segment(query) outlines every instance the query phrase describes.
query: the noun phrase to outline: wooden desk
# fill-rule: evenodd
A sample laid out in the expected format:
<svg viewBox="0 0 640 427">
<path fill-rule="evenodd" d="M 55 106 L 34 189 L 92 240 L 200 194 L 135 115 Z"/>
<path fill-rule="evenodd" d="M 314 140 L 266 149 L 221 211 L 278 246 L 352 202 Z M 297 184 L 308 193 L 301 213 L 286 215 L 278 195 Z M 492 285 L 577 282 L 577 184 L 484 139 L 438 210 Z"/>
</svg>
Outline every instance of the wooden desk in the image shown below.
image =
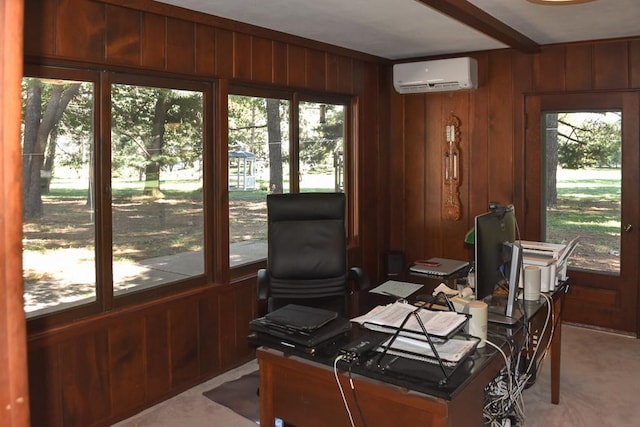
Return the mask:
<svg viewBox="0 0 640 427">
<path fill-rule="evenodd" d="M 365 375 L 352 374 L 355 393 L 351 390 L 348 372 L 338 371 L 338 377 L 342 385 L 347 403 L 356 425 L 378 426 L 405 425 L 438 426 L 482 426 L 484 388 L 494 378 L 504 365 L 503 357 L 494 353 L 492 357 L 485 360 L 469 376 L 448 398 L 416 391 Z M 260 409 L 261 427 L 274 427 L 274 419 L 279 418 L 290 424 L 298 427 L 331 426 L 350 426 L 350 421 L 337 384 L 333 368 L 327 362 L 316 362 L 313 357 L 288 354 L 280 350 L 262 347 L 256 350 L 260 368 Z M 561 320 L 556 316 L 557 321 L 551 347 L 552 393 L 552 403 L 558 403 L 559 391 Z M 564 292 L 554 295 L 554 311 L 560 317 L 564 296 Z M 532 323 L 532 332 L 540 330 L 536 322 Z M 542 337 L 543 343 L 550 337 Z M 358 411 L 358 404 L 362 411 Z"/>
<path fill-rule="evenodd" d="M 295 426 L 303 427 L 349 426 L 350 422 L 331 367 L 294 356 L 287 356 L 277 350 L 261 348 L 256 351 L 260 369 L 260 412 L 261 426 L 274 427 L 274 418 L 280 418 Z M 339 372 L 339 377 L 356 425 L 373 427 L 406 426 L 416 425 L 425 426 L 482 426 L 482 405 L 485 386 L 499 371 L 503 363 L 496 363 L 482 375 L 477 377 L 453 400 L 435 397 L 354 374 L 353 379 L 358 401 L 365 418 L 363 422 L 350 387 L 347 373 Z"/>
</svg>

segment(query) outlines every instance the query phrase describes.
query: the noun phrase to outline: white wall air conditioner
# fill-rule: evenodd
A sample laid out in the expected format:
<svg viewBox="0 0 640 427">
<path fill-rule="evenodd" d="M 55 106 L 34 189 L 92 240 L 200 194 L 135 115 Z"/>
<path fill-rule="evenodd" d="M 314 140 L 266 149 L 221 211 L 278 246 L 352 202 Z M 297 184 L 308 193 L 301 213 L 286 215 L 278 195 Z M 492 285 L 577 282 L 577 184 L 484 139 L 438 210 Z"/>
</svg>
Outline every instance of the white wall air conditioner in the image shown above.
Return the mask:
<svg viewBox="0 0 640 427">
<path fill-rule="evenodd" d="M 393 67 L 393 80 L 396 91 L 401 94 L 430 92 L 451 91 L 477 88 L 477 62 L 474 58 L 466 57 L 456 58 L 408 63 L 395 64 Z"/>
</svg>

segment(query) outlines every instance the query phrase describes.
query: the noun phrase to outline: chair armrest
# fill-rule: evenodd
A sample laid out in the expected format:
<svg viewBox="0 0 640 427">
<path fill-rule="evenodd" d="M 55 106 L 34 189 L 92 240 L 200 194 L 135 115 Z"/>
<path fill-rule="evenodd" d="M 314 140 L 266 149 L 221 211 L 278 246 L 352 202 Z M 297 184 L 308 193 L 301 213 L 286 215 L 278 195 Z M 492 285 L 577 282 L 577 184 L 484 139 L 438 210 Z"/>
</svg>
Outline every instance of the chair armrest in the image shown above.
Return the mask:
<svg viewBox="0 0 640 427">
<path fill-rule="evenodd" d="M 369 279 L 363 269 L 359 267 L 352 267 L 349 269 L 348 280 L 355 283 L 354 291 L 363 290 L 367 290 L 370 285 Z"/>
<path fill-rule="evenodd" d="M 269 297 L 270 291 L 270 281 L 268 273 L 266 269 L 259 269 L 257 273 L 257 293 L 258 301 L 267 301 Z"/>
</svg>

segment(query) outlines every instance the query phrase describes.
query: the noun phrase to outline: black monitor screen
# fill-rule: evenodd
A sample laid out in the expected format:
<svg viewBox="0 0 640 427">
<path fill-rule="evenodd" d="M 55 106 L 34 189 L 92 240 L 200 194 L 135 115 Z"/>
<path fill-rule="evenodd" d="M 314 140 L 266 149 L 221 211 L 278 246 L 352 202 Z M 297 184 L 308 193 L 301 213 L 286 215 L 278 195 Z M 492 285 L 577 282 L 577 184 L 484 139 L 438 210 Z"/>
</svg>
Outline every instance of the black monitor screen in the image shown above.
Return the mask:
<svg viewBox="0 0 640 427">
<path fill-rule="evenodd" d="M 505 243 L 514 244 L 516 237 L 516 220 L 513 205 L 505 206 L 497 205 L 492 210 L 475 218 L 475 276 L 476 298 L 480 300 L 492 295 L 496 286 L 507 286 L 510 272 L 511 251 Z"/>
</svg>

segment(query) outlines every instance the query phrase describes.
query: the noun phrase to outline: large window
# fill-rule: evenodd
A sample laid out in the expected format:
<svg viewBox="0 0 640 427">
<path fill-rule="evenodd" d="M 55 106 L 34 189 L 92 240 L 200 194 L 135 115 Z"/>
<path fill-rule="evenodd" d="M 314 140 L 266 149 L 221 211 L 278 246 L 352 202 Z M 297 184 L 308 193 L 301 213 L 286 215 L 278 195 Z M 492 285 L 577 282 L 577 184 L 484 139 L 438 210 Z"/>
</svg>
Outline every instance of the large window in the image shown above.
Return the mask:
<svg viewBox="0 0 640 427">
<path fill-rule="evenodd" d="M 112 74 L 109 78 L 84 81 L 59 77 L 79 73 L 57 69 L 46 77 L 25 77 L 23 81 L 23 145 L 24 225 L 23 258 L 25 285 L 25 312 L 31 317 L 76 307 L 100 311 L 117 304 L 118 299 L 154 286 L 196 283 L 205 274 L 204 249 L 205 206 L 204 199 L 204 109 L 206 86 L 195 83 L 144 79 Z M 94 93 L 108 93 L 110 102 L 99 104 Z M 106 82 L 100 91 L 98 81 Z"/>
<path fill-rule="evenodd" d="M 28 78 L 23 79 L 22 157 L 23 161 L 23 258 L 25 311 L 30 315 L 52 311 L 96 300 L 95 237 L 95 194 L 93 182 L 94 142 L 94 83 L 61 79 Z"/>
<path fill-rule="evenodd" d="M 202 92 L 154 87 L 145 87 L 123 84 L 114 84 L 111 91 L 112 119 L 111 180 L 112 202 L 112 259 L 114 288 L 116 295 L 129 291 L 171 282 L 204 274 L 203 235 L 204 216 L 202 171 L 203 163 L 203 134 L 202 130 L 203 98 Z"/>
<path fill-rule="evenodd" d="M 271 193 L 302 192 L 345 192 L 345 164 L 347 111 L 348 99 L 311 100 L 297 101 L 291 96 L 275 97 L 233 94 L 229 96 L 228 135 L 229 164 L 228 170 L 230 217 L 230 266 L 234 267 L 264 259 L 267 254 L 267 227 L 266 194 Z M 298 123 L 294 129 L 292 123 Z"/>
</svg>

